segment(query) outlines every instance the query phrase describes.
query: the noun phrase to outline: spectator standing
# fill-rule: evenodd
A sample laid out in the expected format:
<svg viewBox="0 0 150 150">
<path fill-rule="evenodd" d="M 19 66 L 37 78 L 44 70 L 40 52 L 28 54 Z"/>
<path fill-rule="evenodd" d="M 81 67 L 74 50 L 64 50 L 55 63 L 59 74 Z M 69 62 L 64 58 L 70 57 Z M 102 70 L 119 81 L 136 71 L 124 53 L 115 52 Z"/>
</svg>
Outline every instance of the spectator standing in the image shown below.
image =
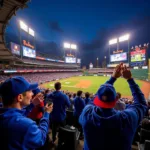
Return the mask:
<svg viewBox="0 0 150 150">
<path fill-rule="evenodd" d="M 59 127 L 61 126 L 65 126 L 66 112 L 66 107 L 68 107 L 69 108 L 71 104 L 70 103 L 68 96 L 61 91 L 61 84 L 60 82 L 56 82 L 55 85 L 55 90 L 57 91 L 53 91 L 55 92 L 49 94 L 47 97 L 48 98 L 52 100 L 53 104 L 53 112 L 51 113 L 52 125 L 52 137 L 54 143 L 56 139 L 56 134 Z"/>
<path fill-rule="evenodd" d="M 6 150 L 10 149 L 29 150 L 27 149 L 33 150 L 37 148 L 39 148 L 44 145 L 48 131 L 49 119 L 49 114 L 52 110 L 52 105 L 50 106 L 46 105 L 44 115 L 40 122 L 39 126 L 38 127 L 34 121 L 30 119 L 25 117 L 25 108 L 23 111 L 23 107 L 29 105 L 33 95 L 32 90 L 36 89 L 38 86 L 38 84 L 31 84 L 21 77 L 14 77 L 5 81 L 0 87 L 0 93 L 2 97 L 3 107 L 4 108 L 0 108 L 0 144 L 2 148 Z M 32 101 L 32 105 L 36 105 L 40 103 L 43 99 L 40 98 L 42 97 L 35 97 Z"/>
<path fill-rule="evenodd" d="M 81 114 L 85 106 L 84 100 L 80 97 L 82 97 L 82 94 L 83 92 L 79 90 L 78 92 L 77 90 L 77 94 L 76 99 L 75 97 L 73 104 L 74 102 L 74 111 L 75 123 L 75 127 L 77 127 L 81 133 L 81 138 L 83 135 L 83 131 L 81 125 L 79 123 L 79 117 Z"/>
<path fill-rule="evenodd" d="M 86 92 L 85 95 L 85 100 L 84 98 L 85 104 L 86 105 L 91 101 L 89 92 Z"/>
<path fill-rule="evenodd" d="M 117 93 L 117 100 L 116 104 L 114 108 L 117 110 L 120 110 L 121 111 L 125 109 L 126 108 L 126 104 L 122 101 L 121 100 L 121 93 L 117 92 L 116 95 Z"/>
<path fill-rule="evenodd" d="M 139 124 L 143 118 L 147 109 L 146 102 L 144 95 L 141 91 L 138 85 L 137 85 L 132 77 L 130 70 L 128 70 L 123 64 L 119 64 L 114 71 L 112 76 L 105 84 L 101 85 L 94 100 L 92 104 L 87 105 L 80 116 L 79 120 L 83 128 L 84 132 L 84 150 L 111 150 L 109 149 L 118 150 L 131 150 L 131 147 L 134 136 L 135 133 Z M 129 85 L 134 99 L 134 103 L 129 106 L 131 107 L 129 107 L 123 111 L 118 111 L 114 109 L 113 109 L 115 105 L 117 100 L 116 99 L 117 97 L 115 89 L 113 85 L 117 78 L 121 77 L 121 73 L 123 76 L 127 81 Z"/>
<path fill-rule="evenodd" d="M 70 93 L 68 96 L 71 104 L 69 108 L 69 110 L 73 110 L 74 108 L 72 95 Z"/>
</svg>

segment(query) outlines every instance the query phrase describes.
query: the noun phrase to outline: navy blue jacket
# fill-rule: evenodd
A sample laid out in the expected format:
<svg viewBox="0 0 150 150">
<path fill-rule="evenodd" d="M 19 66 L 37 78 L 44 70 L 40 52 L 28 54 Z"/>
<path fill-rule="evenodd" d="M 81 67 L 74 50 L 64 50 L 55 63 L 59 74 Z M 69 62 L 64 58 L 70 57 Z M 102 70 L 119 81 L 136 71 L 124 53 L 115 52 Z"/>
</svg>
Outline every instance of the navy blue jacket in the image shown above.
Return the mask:
<svg viewBox="0 0 150 150">
<path fill-rule="evenodd" d="M 80 116 L 79 121 L 83 128 L 85 138 L 84 141 L 84 150 L 131 150 L 132 140 L 133 142 L 134 135 L 139 124 L 144 116 L 147 109 L 146 102 L 143 94 L 133 79 L 129 79 L 128 81 L 134 99 L 134 103 L 128 107 L 128 108 L 123 111 L 118 111 L 114 109 L 103 109 L 92 104 L 87 105 Z M 113 84 L 116 79 L 111 77 L 106 83 Z"/>
<path fill-rule="evenodd" d="M 79 117 L 83 110 L 85 106 L 84 100 L 80 97 L 77 96 L 74 100 L 73 102 L 74 104 L 74 116 Z"/>
<path fill-rule="evenodd" d="M 67 107 L 69 108 L 71 104 L 68 96 L 63 93 L 64 92 L 58 91 L 54 91 L 54 92 L 48 95 L 47 98 L 50 98 L 52 100 L 53 104 L 53 110 L 51 114 L 52 120 L 57 122 L 61 122 L 65 120 L 66 116 L 66 107 Z"/>
<path fill-rule="evenodd" d="M 84 101 L 85 101 L 85 105 L 86 105 L 92 100 L 89 98 L 85 98 Z"/>
<path fill-rule="evenodd" d="M 47 113 L 45 112 L 43 117 L 40 122 L 39 126 L 36 125 L 36 122 L 24 116 L 26 114 L 25 110 L 21 110 L 14 108 L 7 108 L 9 109 L 4 108 L 0 108 L 0 145 L 2 149 L 7 150 L 33 150 L 39 148 L 44 145 L 45 141 L 46 141 L 46 137 L 48 133 L 49 121 L 49 113 Z"/>
</svg>

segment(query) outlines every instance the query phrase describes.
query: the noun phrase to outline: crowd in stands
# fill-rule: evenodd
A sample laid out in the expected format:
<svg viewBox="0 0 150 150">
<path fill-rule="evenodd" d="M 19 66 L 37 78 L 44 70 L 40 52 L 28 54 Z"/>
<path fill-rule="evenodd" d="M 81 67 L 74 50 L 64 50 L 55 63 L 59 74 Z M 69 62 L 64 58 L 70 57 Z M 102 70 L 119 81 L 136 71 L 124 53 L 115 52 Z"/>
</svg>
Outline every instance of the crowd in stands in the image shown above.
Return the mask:
<svg viewBox="0 0 150 150">
<path fill-rule="evenodd" d="M 19 75 L 19 76 L 23 76 L 27 81 L 32 82 L 44 83 L 45 82 L 54 81 L 58 79 L 68 78 L 68 77 L 81 75 L 81 72 L 70 72 L 66 73 L 66 72 L 64 73 L 34 73 L 18 74 L 4 75 L 0 75 L 0 82 L 1 82 L 11 77 Z"/>
<path fill-rule="evenodd" d="M 56 67 L 50 67 L 52 68 L 46 67 L 38 67 L 40 66 L 36 67 L 24 67 L 15 66 L 11 67 L 4 68 L 1 70 L 56 70 Z M 61 69 L 61 68 L 58 70 L 68 70 L 68 71 L 73 69 Z M 76 70 L 75 68 L 74 70 Z"/>
<path fill-rule="evenodd" d="M 66 141 L 61 142 L 60 129 L 65 129 L 66 133 L 70 128 L 71 132 L 75 131 L 80 133 L 79 139 L 84 141 L 84 150 L 131 150 L 131 145 L 135 142 L 141 142 L 138 138 L 137 131 L 141 132 L 143 128 L 148 132 L 150 132 L 150 122 L 149 118 L 150 112 L 150 101 L 146 102 L 144 95 L 137 84 L 135 82 L 130 71 L 122 63 L 117 66 L 109 80 L 100 87 L 95 95 L 88 92 L 84 93 L 80 90 L 75 93 L 67 91 L 61 91 L 61 82 L 56 82 L 53 89 L 45 89 L 41 88 L 36 84 L 31 84 L 22 77 L 16 77 L 10 78 L 1 84 L 0 89 L 1 100 L 0 117 L 0 145 L 4 147 L 4 149 L 40 149 L 46 150 L 47 143 L 51 143 L 52 145 L 56 145 L 56 140 L 58 137 L 58 149 L 63 149 L 65 144 L 65 150 L 73 150 L 72 145 L 68 143 L 66 147 L 65 143 Z M 113 86 L 114 82 L 122 75 L 126 79 L 130 87 L 133 99 L 121 98 L 121 91 L 116 92 L 115 88 Z M 71 111 L 73 115 L 68 120 L 74 119 L 68 128 L 67 116 L 67 111 Z M 52 139 L 49 139 L 49 129 L 52 129 Z M 70 136 L 68 134 L 62 136 L 65 140 L 65 136 Z M 38 80 L 33 77 L 32 81 Z M 28 75 L 24 77 L 27 78 Z"/>
</svg>

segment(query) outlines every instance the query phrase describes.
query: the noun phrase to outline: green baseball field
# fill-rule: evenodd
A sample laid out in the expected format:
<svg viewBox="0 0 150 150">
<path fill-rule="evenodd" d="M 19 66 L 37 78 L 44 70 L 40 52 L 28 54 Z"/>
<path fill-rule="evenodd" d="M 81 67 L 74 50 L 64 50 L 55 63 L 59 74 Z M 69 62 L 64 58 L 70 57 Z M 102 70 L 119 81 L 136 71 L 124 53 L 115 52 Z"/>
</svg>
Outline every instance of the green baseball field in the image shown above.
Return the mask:
<svg viewBox="0 0 150 150">
<path fill-rule="evenodd" d="M 109 78 L 110 77 L 94 76 L 76 76 L 78 77 L 73 77 L 59 80 L 60 83 L 61 81 L 62 86 L 62 90 L 67 90 L 71 92 L 78 92 L 76 91 L 81 90 L 85 92 L 96 93 L 101 84 L 105 83 Z M 120 92 L 123 96 L 127 97 L 131 97 L 131 93 L 129 87 L 129 86 L 126 80 L 122 78 L 118 78 L 114 85 L 117 92 Z M 136 80 L 136 82 L 140 87 L 144 93 L 146 97 L 148 97 L 150 84 L 146 82 L 138 80 Z M 52 89 L 54 88 L 54 83 L 59 81 L 54 81 L 56 82 L 51 82 L 43 84 L 42 87 Z"/>
</svg>

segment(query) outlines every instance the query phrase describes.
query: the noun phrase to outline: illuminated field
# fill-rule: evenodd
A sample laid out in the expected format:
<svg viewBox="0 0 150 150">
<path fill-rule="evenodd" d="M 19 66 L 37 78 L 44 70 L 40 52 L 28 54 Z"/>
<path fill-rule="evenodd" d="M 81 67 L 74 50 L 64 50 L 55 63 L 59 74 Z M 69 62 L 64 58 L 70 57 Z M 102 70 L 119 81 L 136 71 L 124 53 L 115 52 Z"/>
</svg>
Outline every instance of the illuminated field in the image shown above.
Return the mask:
<svg viewBox="0 0 150 150">
<path fill-rule="evenodd" d="M 104 83 L 109 79 L 108 77 L 94 76 L 80 76 L 76 77 L 73 77 L 65 79 L 59 80 L 62 84 L 62 90 L 67 90 L 73 92 L 78 92 L 76 91 L 81 90 L 85 92 L 96 93 L 100 85 Z M 117 92 L 119 92 L 124 96 L 131 96 L 131 92 L 130 91 L 129 86 L 126 80 L 122 78 L 118 78 L 114 85 Z M 54 89 L 54 84 L 56 81 L 54 82 L 50 82 L 43 85 L 46 88 Z M 141 87 L 143 87 L 143 82 L 138 80 L 136 80 L 137 84 Z"/>
</svg>

